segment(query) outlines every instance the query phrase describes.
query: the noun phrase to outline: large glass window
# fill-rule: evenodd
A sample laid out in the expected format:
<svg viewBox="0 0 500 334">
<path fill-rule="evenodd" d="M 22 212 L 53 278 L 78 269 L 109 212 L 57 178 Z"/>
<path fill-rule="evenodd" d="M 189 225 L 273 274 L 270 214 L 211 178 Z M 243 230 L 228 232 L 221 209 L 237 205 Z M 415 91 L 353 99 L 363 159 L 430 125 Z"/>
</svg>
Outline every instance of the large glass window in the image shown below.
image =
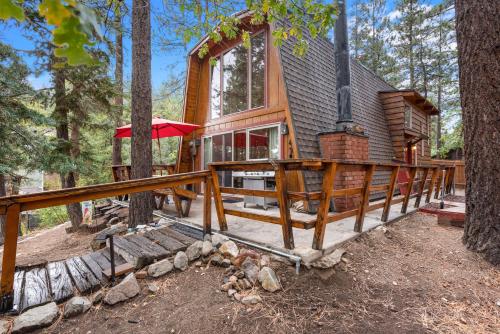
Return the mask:
<svg viewBox="0 0 500 334">
<path fill-rule="evenodd" d="M 234 133 L 234 160 L 237 161 L 244 161 L 247 159 L 246 154 L 247 150 L 246 149 L 246 131 L 240 131 Z"/>
<path fill-rule="evenodd" d="M 249 131 L 249 159 L 275 159 L 279 158 L 279 146 L 278 127 L 271 127 L 273 128 L 258 129 Z"/>
<path fill-rule="evenodd" d="M 211 66 L 210 110 L 210 116 L 212 119 L 253 108 L 264 106 L 265 102 L 265 53 L 266 49 L 265 36 L 265 32 L 259 32 L 251 37 L 251 45 L 249 49 L 246 48 L 241 44 L 230 50 L 217 59 L 215 64 Z"/>
</svg>

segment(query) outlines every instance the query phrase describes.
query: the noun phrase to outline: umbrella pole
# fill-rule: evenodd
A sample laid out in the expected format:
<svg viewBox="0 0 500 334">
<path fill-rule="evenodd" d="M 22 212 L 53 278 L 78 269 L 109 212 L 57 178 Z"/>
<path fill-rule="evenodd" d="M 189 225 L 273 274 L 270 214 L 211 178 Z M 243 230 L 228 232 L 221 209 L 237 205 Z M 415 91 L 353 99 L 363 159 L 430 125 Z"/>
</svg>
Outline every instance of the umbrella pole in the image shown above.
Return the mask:
<svg viewBox="0 0 500 334">
<path fill-rule="evenodd" d="M 162 164 L 161 155 L 161 149 L 160 140 L 158 136 L 157 140 L 159 155 L 159 159 L 160 165 Z M 162 175 L 162 169 L 160 169 L 160 175 Z"/>
</svg>

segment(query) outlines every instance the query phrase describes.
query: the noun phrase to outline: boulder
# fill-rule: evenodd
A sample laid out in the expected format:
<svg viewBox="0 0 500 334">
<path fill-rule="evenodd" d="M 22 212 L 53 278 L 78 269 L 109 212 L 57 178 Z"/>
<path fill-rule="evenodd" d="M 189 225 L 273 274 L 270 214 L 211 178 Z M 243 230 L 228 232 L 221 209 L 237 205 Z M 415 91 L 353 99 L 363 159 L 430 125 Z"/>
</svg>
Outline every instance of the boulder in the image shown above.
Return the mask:
<svg viewBox="0 0 500 334">
<path fill-rule="evenodd" d="M 207 241 L 211 242 L 212 240 L 212 238 L 210 234 L 205 234 L 203 240 L 206 241 Z"/>
<path fill-rule="evenodd" d="M 64 308 L 64 312 L 63 314 L 64 318 L 68 318 L 84 313 L 89 310 L 92 304 L 92 303 L 88 298 L 79 296 L 76 296 L 72 298 L 65 304 Z"/>
<path fill-rule="evenodd" d="M 260 270 L 258 279 L 264 289 L 271 292 L 274 292 L 280 289 L 281 289 L 281 285 L 274 271 L 269 267 L 265 267 Z"/>
<path fill-rule="evenodd" d="M 104 296 L 104 294 L 102 290 L 100 290 L 93 294 L 91 298 L 93 304 L 95 305 L 99 303 L 103 300 Z"/>
<path fill-rule="evenodd" d="M 221 263 L 220 264 L 221 267 L 225 268 L 229 268 L 231 265 L 231 261 L 228 259 L 223 259 Z"/>
<path fill-rule="evenodd" d="M 173 270 L 173 264 L 168 259 L 164 259 L 164 260 L 159 261 L 150 265 L 149 266 L 147 272 L 149 276 L 156 278 L 164 275 Z"/>
<path fill-rule="evenodd" d="M 251 295 L 246 296 L 241 299 L 241 303 L 248 305 L 256 304 L 262 302 L 262 300 L 260 296 L 255 294 L 251 294 Z"/>
<path fill-rule="evenodd" d="M 213 248 L 212 243 L 210 240 L 205 240 L 202 245 L 201 254 L 203 256 L 207 256 L 211 253 Z"/>
<path fill-rule="evenodd" d="M 259 267 L 253 258 L 247 257 L 243 262 L 241 265 L 241 270 L 244 272 L 245 276 L 250 282 L 253 285 L 257 282 L 259 274 Z"/>
<path fill-rule="evenodd" d="M 33 308 L 23 313 L 15 319 L 13 324 L 12 333 L 24 333 L 32 331 L 32 330 L 49 326 L 58 318 L 59 314 L 59 310 L 55 302 L 52 302 L 47 304 Z"/>
<path fill-rule="evenodd" d="M 140 288 L 134 274 L 131 273 L 125 277 L 122 282 L 115 286 L 110 289 L 106 294 L 104 298 L 104 302 L 109 305 L 114 305 L 118 303 L 129 299 L 134 297 L 139 294 Z"/>
<path fill-rule="evenodd" d="M 267 255 L 262 255 L 260 259 L 260 263 L 261 267 L 265 267 L 270 265 L 271 261 L 271 258 Z"/>
<path fill-rule="evenodd" d="M 238 256 L 239 252 L 239 250 L 237 246 L 233 241 L 229 240 L 230 241 L 226 241 L 219 247 L 219 251 L 220 251 L 222 255 L 230 257 L 234 257 Z"/>
<path fill-rule="evenodd" d="M 186 254 L 189 261 L 192 261 L 198 259 L 201 255 L 201 251 L 203 246 L 203 242 L 201 241 L 196 241 L 186 249 L 185 254 Z"/>
<path fill-rule="evenodd" d="M 216 254 L 212 256 L 210 260 L 210 264 L 217 266 L 221 266 L 223 263 L 225 259 L 219 254 Z"/>
<path fill-rule="evenodd" d="M 339 248 L 332 252 L 332 253 L 322 257 L 319 259 L 311 263 L 311 266 L 316 268 L 325 269 L 331 268 L 333 267 L 340 262 L 344 253 L 346 252 L 345 249 Z"/>
<path fill-rule="evenodd" d="M 174 267 L 182 271 L 186 270 L 188 267 L 188 258 L 187 254 L 181 251 L 177 253 L 174 259 Z"/>
<path fill-rule="evenodd" d="M 5 320 L 0 320 L 0 334 L 7 334 L 9 329 L 10 325 L 9 321 Z"/>
<path fill-rule="evenodd" d="M 220 234 L 213 234 L 211 240 L 212 240 L 212 244 L 213 246 L 218 248 L 219 247 L 226 241 L 230 240 L 229 239 L 227 236 Z"/>
<path fill-rule="evenodd" d="M 149 293 L 153 293 L 153 294 L 157 292 L 158 292 L 159 288 L 156 284 L 152 283 L 148 283 L 150 284 L 147 284 L 147 289 Z"/>
</svg>

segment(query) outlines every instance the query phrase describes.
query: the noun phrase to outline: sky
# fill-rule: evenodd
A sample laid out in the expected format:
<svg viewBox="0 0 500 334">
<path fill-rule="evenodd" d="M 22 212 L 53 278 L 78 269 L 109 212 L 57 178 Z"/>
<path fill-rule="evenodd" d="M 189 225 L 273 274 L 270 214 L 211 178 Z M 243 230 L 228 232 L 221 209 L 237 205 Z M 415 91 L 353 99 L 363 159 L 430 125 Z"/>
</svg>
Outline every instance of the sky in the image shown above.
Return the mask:
<svg viewBox="0 0 500 334">
<path fill-rule="evenodd" d="M 159 28 L 157 22 L 153 18 L 152 23 L 152 32 L 153 36 L 152 49 L 152 83 L 154 92 L 158 92 L 163 82 L 172 76 L 184 76 L 187 60 L 187 54 L 192 45 L 174 50 L 165 51 L 160 48 L 158 42 L 154 37 L 163 32 L 158 31 Z M 0 41 L 13 47 L 19 50 L 32 50 L 33 46 L 31 42 L 25 35 L 27 33 L 11 24 L 6 25 L 0 25 Z M 124 81 L 130 81 L 131 71 L 131 55 L 132 49 L 130 36 L 126 34 L 124 37 Z M 50 87 L 50 73 L 42 73 L 36 76 L 31 74 L 30 80 L 35 89 Z M 25 53 L 20 53 L 29 67 L 33 67 L 36 58 Z M 394 0 L 387 0 L 387 7 L 388 15 L 393 16 L 398 14 L 394 10 Z M 152 7 L 157 9 L 162 6 L 162 0 L 151 0 Z M 130 31 L 130 20 L 127 16 L 124 20 L 125 27 Z M 112 31 L 102 31 L 103 34 L 111 37 Z M 427 0 L 426 3 L 431 4 L 439 2 L 439 0 Z M 126 0 L 128 7 L 131 8 L 131 0 Z M 348 0 L 347 5 L 349 6 L 352 1 Z"/>
</svg>

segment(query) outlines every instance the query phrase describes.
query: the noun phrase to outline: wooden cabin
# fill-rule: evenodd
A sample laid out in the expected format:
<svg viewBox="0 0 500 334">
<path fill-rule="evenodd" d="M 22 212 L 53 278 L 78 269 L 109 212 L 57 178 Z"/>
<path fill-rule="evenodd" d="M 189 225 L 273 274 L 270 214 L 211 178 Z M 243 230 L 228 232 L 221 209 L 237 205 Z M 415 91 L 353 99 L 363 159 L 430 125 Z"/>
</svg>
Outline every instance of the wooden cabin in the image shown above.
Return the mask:
<svg viewBox="0 0 500 334">
<path fill-rule="evenodd" d="M 318 140 L 318 134 L 334 130 L 337 118 L 336 108 L 334 48 L 331 41 L 321 38 L 314 39 L 306 34 L 309 44 L 309 50 L 303 58 L 293 55 L 293 43 L 291 39 L 286 40 L 278 47 L 273 44 L 272 31 L 275 26 L 265 24 L 251 28 L 251 45 L 249 49 L 244 47 L 240 38 L 226 40 L 218 44 L 209 43 L 209 54 L 200 60 L 198 50 L 208 39 L 203 40 L 189 53 L 183 113 L 183 121 L 200 125 L 199 130 L 181 139 L 177 164 L 178 173 L 205 169 L 209 162 L 297 158 L 321 158 L 322 154 Z M 430 160 L 429 136 L 430 116 L 438 110 L 416 92 L 396 89 L 356 61 L 351 60 L 352 108 L 354 122 L 363 128 L 369 142 L 369 159 L 384 162 L 403 159 L 409 149 L 407 162 L 418 163 Z M 318 191 L 321 185 L 321 176 L 311 172 L 298 172 L 289 179 L 293 191 Z M 239 173 L 223 172 L 220 176 L 221 185 L 239 187 L 242 183 Z M 248 30 L 250 16 L 248 12 L 238 14 Z M 208 60 L 211 56 L 216 58 L 216 63 L 212 66 Z"/>
</svg>

